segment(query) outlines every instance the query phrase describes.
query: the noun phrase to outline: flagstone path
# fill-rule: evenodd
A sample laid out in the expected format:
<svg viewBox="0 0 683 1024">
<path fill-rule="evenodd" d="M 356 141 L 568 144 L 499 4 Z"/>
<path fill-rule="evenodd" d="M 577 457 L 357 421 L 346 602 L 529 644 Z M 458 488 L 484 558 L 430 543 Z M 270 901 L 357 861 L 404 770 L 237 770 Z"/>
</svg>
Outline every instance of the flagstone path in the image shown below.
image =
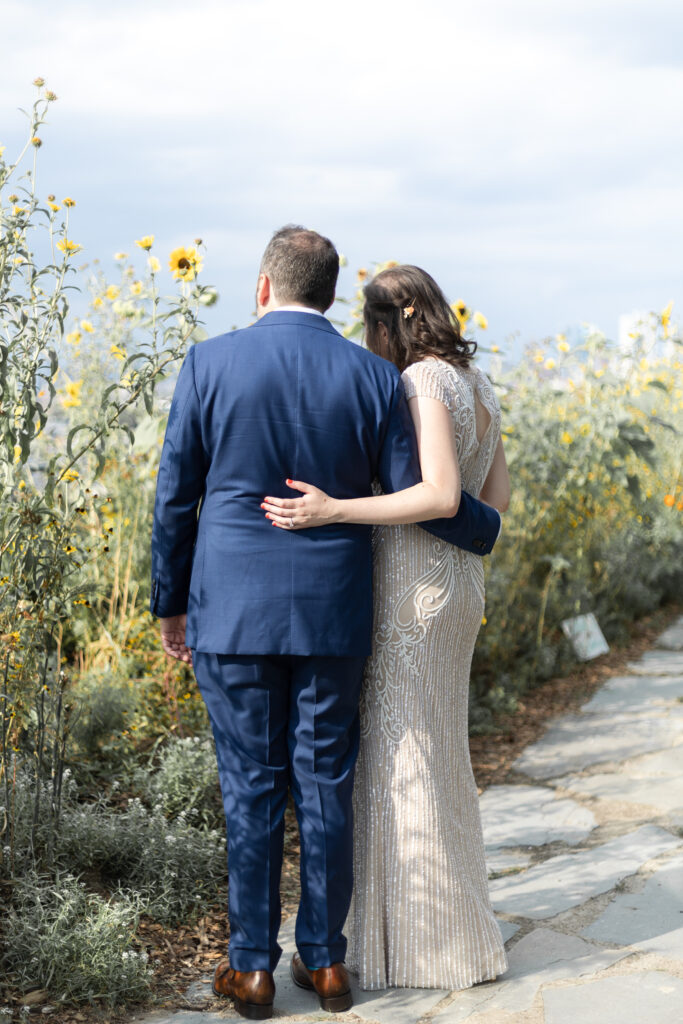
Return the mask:
<svg viewBox="0 0 683 1024">
<path fill-rule="evenodd" d="M 343 1015 L 321 1012 L 313 996 L 296 988 L 287 976 L 293 946 L 293 920 L 286 922 L 280 939 L 284 952 L 276 977 L 275 1019 L 284 1024 L 323 1021 L 365 1022 L 369 1024 L 617 1024 L 680 1024 L 683 1020 L 683 616 L 636 662 L 629 665 L 629 674 L 611 678 L 578 713 L 559 717 L 515 762 L 506 784 L 493 786 L 480 797 L 493 901 L 507 944 L 510 968 L 500 979 L 460 992 L 397 989 L 368 993 L 356 991 L 353 1009 Z M 148 1015 L 141 1024 L 214 1024 L 239 1017 L 229 1003 L 212 998 L 209 977 L 187 990 L 188 1010 Z"/>
</svg>

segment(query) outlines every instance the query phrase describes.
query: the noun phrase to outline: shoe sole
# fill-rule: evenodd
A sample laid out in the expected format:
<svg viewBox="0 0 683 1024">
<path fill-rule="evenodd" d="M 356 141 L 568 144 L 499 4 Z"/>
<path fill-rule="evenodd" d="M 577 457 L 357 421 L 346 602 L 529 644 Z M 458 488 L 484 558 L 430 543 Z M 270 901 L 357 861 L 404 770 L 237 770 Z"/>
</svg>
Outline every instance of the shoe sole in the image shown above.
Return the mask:
<svg viewBox="0 0 683 1024">
<path fill-rule="evenodd" d="M 255 1020 L 263 1020 L 272 1017 L 273 1013 L 273 1004 L 255 1004 L 247 1003 L 236 996 L 218 992 L 212 984 L 213 994 L 220 998 L 227 998 L 232 1000 L 237 1011 L 240 1015 L 248 1019 Z"/>
<path fill-rule="evenodd" d="M 350 990 L 337 996 L 331 997 L 325 997 L 318 995 L 320 1005 L 322 1009 L 331 1012 L 342 1012 L 352 1007 L 353 1003 L 353 999 Z M 294 983 L 299 987 L 308 991 L 315 992 L 313 984 L 308 981 L 301 981 L 295 974 L 293 967 L 290 964 L 290 974 Z"/>
</svg>

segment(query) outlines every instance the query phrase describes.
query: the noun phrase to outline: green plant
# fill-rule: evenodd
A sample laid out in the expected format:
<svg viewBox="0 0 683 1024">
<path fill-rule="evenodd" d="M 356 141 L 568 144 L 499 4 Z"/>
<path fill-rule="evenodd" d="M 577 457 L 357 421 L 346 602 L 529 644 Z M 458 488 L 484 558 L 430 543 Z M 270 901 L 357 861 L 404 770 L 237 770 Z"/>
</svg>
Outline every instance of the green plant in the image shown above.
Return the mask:
<svg viewBox="0 0 683 1024">
<path fill-rule="evenodd" d="M 10 865 L 14 863 L 15 841 L 11 792 L 16 762 L 32 766 L 36 799 L 43 793 L 39 781 L 47 775 L 54 785 L 47 809 L 36 806 L 34 820 L 47 813 L 54 833 L 58 832 L 60 780 L 71 706 L 66 693 L 70 678 L 62 673 L 63 643 L 75 608 L 88 604 L 100 585 L 91 568 L 110 553 L 111 529 L 107 524 L 107 497 L 94 489 L 110 457 L 124 458 L 140 418 L 153 416 L 156 387 L 182 359 L 189 343 L 205 336 L 198 324 L 199 305 L 215 300 L 215 291 L 195 282 L 202 262 L 195 249 L 174 254 L 181 291 L 168 301 L 158 294 L 159 260 L 149 258 L 145 298 L 135 310 L 124 304 L 117 314 L 128 349 L 117 346 L 121 358 L 114 369 L 89 380 L 90 406 L 83 406 L 84 381 L 67 375 L 63 342 L 68 310 L 68 276 L 74 274 L 73 259 L 82 247 L 69 237 L 72 198 L 39 197 L 37 160 L 47 108 L 57 98 L 37 79 L 38 97 L 29 114 L 29 139 L 17 160 L 7 164 L 0 146 L 0 549 L 0 638 L 3 644 L 0 702 L 0 777 L 5 788 L 6 840 Z M 139 246 L 148 252 L 154 239 L 144 238 Z M 21 172 L 25 155 L 33 154 L 28 170 Z M 55 846 L 54 839 L 43 852 L 49 857 Z M 112 302 L 119 301 L 116 290 L 109 292 Z"/>
<path fill-rule="evenodd" d="M 174 819 L 184 812 L 188 814 L 193 811 L 193 824 L 223 828 L 223 811 L 217 773 L 214 744 L 209 737 L 190 737 L 185 739 L 173 737 L 161 751 L 158 767 L 153 774 L 145 774 L 148 798 L 159 804 L 167 817 Z"/>
<path fill-rule="evenodd" d="M 167 821 L 160 806 L 149 811 L 139 799 L 132 798 L 123 810 L 116 810 L 105 800 L 73 807 L 64 817 L 60 839 L 59 858 L 72 872 L 95 872 L 110 891 L 119 890 L 135 898 L 150 916 L 163 923 L 176 923 L 196 913 L 206 901 L 214 901 L 218 884 L 224 881 L 226 872 L 224 833 L 198 828 L 190 823 L 197 817 L 194 812 L 181 812 L 174 821 Z"/>
<path fill-rule="evenodd" d="M 139 916 L 139 907 L 132 899 L 105 900 L 86 890 L 84 883 L 69 874 L 46 877 L 31 873 L 15 884 L 12 903 L 4 921 L 5 939 L 2 962 L 14 985 L 23 991 L 40 988 L 49 990 L 51 998 L 67 1004 L 89 1002 L 111 1007 L 140 1000 L 148 993 L 152 973 L 146 953 L 135 948 L 135 932 Z"/>
</svg>

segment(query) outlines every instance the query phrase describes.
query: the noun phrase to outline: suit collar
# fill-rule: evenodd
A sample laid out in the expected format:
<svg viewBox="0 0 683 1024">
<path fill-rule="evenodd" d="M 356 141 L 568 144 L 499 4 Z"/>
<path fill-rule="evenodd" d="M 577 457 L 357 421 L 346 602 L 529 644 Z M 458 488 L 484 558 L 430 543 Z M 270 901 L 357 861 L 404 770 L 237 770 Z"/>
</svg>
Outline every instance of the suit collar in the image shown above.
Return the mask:
<svg viewBox="0 0 683 1024">
<path fill-rule="evenodd" d="M 311 327 L 330 332 L 341 336 L 337 330 L 325 316 L 312 313 L 276 309 L 265 314 L 251 325 L 252 328 L 263 326 L 286 325 L 293 325 Z"/>
</svg>

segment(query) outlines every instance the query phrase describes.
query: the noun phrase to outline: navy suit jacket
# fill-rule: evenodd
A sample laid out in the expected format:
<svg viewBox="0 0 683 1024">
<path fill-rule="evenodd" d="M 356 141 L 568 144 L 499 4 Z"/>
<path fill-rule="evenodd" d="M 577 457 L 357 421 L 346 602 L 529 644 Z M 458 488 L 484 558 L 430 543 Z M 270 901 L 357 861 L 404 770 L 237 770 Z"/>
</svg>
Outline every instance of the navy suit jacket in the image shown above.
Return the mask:
<svg viewBox="0 0 683 1024">
<path fill-rule="evenodd" d="M 295 496 L 285 483 L 286 478 L 309 481 L 337 498 L 368 496 L 375 477 L 389 493 L 421 480 L 415 435 L 400 376 L 394 365 L 344 339 L 326 319 L 313 314 L 275 310 L 248 327 L 206 341 L 190 349 L 182 365 L 172 401 L 158 473 L 152 541 L 152 582 L 150 610 L 160 618 L 187 612 L 186 645 L 213 653 L 366 656 L 371 650 L 372 612 L 371 526 L 338 524 L 290 532 L 273 527 L 259 506 L 265 495 Z M 488 554 L 499 532 L 500 518 L 494 510 L 464 493 L 457 516 L 423 524 L 428 531 L 476 554 Z"/>
</svg>

